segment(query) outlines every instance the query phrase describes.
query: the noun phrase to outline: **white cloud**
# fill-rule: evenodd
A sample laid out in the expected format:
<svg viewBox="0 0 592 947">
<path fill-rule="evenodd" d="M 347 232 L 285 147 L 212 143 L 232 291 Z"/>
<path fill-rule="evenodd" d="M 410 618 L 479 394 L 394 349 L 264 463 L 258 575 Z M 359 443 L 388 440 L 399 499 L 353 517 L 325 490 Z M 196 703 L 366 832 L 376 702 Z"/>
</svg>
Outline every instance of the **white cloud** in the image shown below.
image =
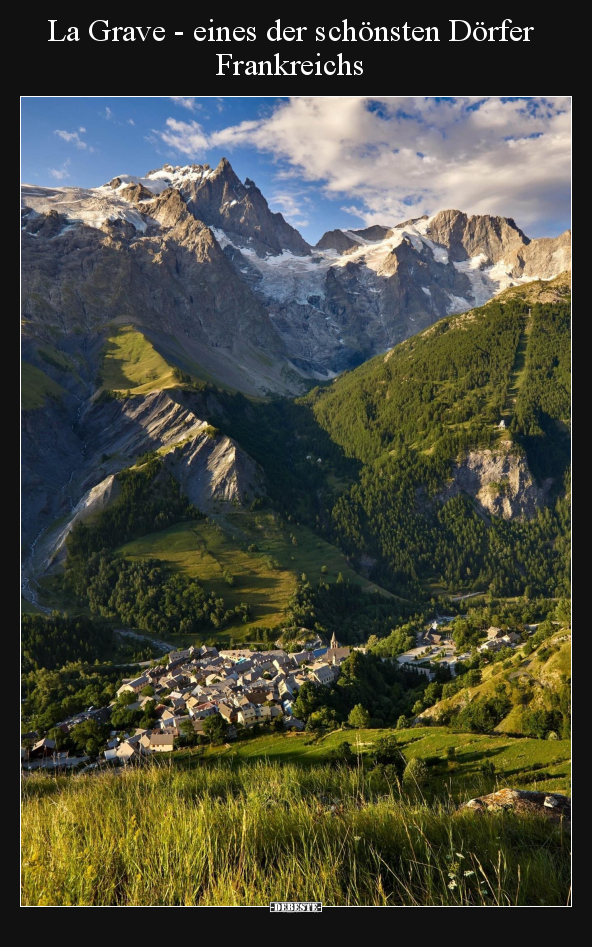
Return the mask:
<svg viewBox="0 0 592 947">
<path fill-rule="evenodd" d="M 114 114 L 112 110 L 107 106 L 104 113 L 99 113 L 99 115 L 109 121 L 110 120 L 112 119 Z"/>
<path fill-rule="evenodd" d="M 69 178 L 70 174 L 69 170 L 71 162 L 70 157 L 58 168 L 48 168 L 49 174 L 56 180 L 63 180 Z"/>
<path fill-rule="evenodd" d="M 129 118 L 127 121 L 127 123 L 133 126 L 135 125 L 135 121 L 133 119 Z"/>
<path fill-rule="evenodd" d="M 253 147 L 281 162 L 277 176 L 317 183 L 328 198 L 346 200 L 348 209 L 366 223 L 387 223 L 445 208 L 458 208 L 471 213 L 487 213 L 511 216 L 525 229 L 565 215 L 568 204 L 571 147 L 570 102 L 568 97 L 533 97 L 527 101 L 473 95 L 438 101 L 434 97 L 299 96 L 277 104 L 268 115 L 207 134 L 198 122 L 183 123 L 169 118 L 165 129 L 155 133 L 171 148 L 191 157 L 202 157 L 207 150 Z"/>
<path fill-rule="evenodd" d="M 78 132 L 82 134 L 82 133 L 86 133 L 86 128 L 82 126 L 80 128 L 79 126 Z"/>
<path fill-rule="evenodd" d="M 203 154 L 209 145 L 209 140 L 200 124 L 194 121 L 187 123 L 169 117 L 166 122 L 166 129 L 161 131 L 152 130 L 163 142 L 173 149 L 189 156 L 197 157 Z"/>
<path fill-rule="evenodd" d="M 83 150 L 89 148 L 86 142 L 80 139 L 79 134 L 84 132 L 85 128 L 81 128 L 76 132 L 68 132 L 64 130 L 55 130 L 53 133 L 65 141 L 74 144 L 76 148 Z"/>
<path fill-rule="evenodd" d="M 269 199 L 269 203 L 273 211 L 279 210 L 288 221 L 295 227 L 308 227 L 309 221 L 306 217 L 306 205 L 310 203 L 310 199 L 301 192 L 282 191 L 273 193 Z"/>
<path fill-rule="evenodd" d="M 196 96 L 171 96 L 170 99 L 177 105 L 192 111 L 194 111 L 202 109 L 202 105 L 196 101 Z"/>
</svg>

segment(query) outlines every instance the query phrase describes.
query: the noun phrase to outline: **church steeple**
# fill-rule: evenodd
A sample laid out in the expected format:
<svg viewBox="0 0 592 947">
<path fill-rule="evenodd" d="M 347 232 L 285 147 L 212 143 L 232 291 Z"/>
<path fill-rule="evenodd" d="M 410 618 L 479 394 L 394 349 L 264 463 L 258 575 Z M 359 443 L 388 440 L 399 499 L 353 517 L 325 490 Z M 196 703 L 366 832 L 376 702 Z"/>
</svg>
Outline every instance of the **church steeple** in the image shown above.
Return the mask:
<svg viewBox="0 0 592 947">
<path fill-rule="evenodd" d="M 333 650 L 339 648 L 339 644 L 336 638 L 335 632 L 334 632 L 331 639 L 330 646 L 330 650 Z"/>
</svg>

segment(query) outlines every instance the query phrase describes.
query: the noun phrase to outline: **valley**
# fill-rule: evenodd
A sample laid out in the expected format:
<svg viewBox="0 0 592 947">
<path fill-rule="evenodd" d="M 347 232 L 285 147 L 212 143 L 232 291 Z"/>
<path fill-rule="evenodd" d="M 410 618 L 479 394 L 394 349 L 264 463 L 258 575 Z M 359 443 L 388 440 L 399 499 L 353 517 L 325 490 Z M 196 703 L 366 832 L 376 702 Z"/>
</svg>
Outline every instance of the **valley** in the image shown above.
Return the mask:
<svg viewBox="0 0 592 947">
<path fill-rule="evenodd" d="M 218 164 L 165 165 L 142 176 L 120 174 L 98 187 L 23 185 L 22 500 L 22 724 L 24 897 L 30 905 L 243 905 L 307 895 L 337 904 L 479 906 L 565 903 L 567 897 L 571 719 L 570 506 L 570 234 L 530 239 L 511 218 L 449 210 L 359 229 L 331 229 L 312 247 L 224 157 Z M 518 794 L 510 808 L 476 816 L 465 804 L 511 785 Z"/>
</svg>

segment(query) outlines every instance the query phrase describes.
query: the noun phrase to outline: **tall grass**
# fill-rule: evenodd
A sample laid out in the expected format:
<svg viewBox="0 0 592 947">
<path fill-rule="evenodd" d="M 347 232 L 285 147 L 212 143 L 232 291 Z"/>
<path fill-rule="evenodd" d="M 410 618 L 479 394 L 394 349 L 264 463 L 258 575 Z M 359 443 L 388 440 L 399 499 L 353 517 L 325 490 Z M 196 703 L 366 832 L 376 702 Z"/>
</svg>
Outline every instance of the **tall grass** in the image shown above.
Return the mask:
<svg viewBox="0 0 592 947">
<path fill-rule="evenodd" d="M 234 767 L 223 763 L 187 771 L 162 765 L 140 771 L 73 777 L 29 776 L 23 783 L 23 905 L 141 905 L 180 906 L 265 905 L 274 900 L 314 900 L 329 905 L 411 906 L 466 906 L 565 905 L 569 887 L 569 843 L 565 831 L 542 818 L 504 813 L 482 816 L 467 810 L 456 812 L 445 802 L 429 806 L 419 798 L 398 798 L 398 791 L 372 796 L 362 772 L 324 767 L 309 769 L 266 763 Z"/>
</svg>

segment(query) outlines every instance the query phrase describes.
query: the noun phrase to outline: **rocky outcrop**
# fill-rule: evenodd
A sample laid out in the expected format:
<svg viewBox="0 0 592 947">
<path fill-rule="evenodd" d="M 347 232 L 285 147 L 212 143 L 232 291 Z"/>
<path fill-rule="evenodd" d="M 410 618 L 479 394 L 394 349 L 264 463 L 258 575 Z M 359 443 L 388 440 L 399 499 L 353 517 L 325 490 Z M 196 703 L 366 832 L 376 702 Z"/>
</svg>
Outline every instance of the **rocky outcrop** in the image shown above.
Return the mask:
<svg viewBox="0 0 592 947">
<path fill-rule="evenodd" d="M 147 452 L 170 447 L 195 434 L 205 426 L 206 421 L 195 414 L 186 395 L 182 391 L 171 389 L 123 399 L 91 401 L 86 404 L 79 418 L 79 432 L 85 443 L 90 476 L 104 475 L 129 465 L 137 457 Z M 209 395 L 198 399 L 200 405 L 208 414 L 217 410 L 217 401 Z"/>
<path fill-rule="evenodd" d="M 345 231 L 338 229 L 325 232 L 314 248 L 318 250 L 333 250 L 341 254 L 348 253 L 366 243 L 378 243 L 392 235 L 394 229 L 378 225 L 374 225 L 367 228 Z M 404 230 L 406 225 L 413 224 L 418 220 L 428 219 L 424 217 L 406 221 L 396 226 Z"/>
<path fill-rule="evenodd" d="M 515 453 L 510 442 L 503 442 L 498 450 L 477 450 L 469 452 L 453 465 L 451 481 L 438 497 L 444 501 L 463 492 L 474 498 L 479 509 L 488 516 L 497 516 L 507 519 L 521 518 L 530 519 L 543 504 L 551 484 L 550 479 L 539 486 L 532 476 L 525 456 Z"/>
<path fill-rule="evenodd" d="M 549 279 L 560 273 L 571 270 L 571 231 L 568 230 L 556 238 L 541 238 L 533 240 L 526 246 L 518 248 L 508 255 L 506 262 L 512 267 L 511 274 L 516 277 L 531 277 L 541 279 Z"/>
<path fill-rule="evenodd" d="M 125 399 L 89 401 L 80 413 L 73 436 L 78 447 L 76 477 L 69 482 L 69 496 L 73 497 L 71 510 L 66 520 L 43 535 L 36 548 L 30 571 L 39 574 L 61 560 L 66 538 L 75 525 L 103 509 L 116 499 L 119 491 L 116 473 L 134 464 L 146 452 L 159 451 L 163 454 L 165 468 L 171 472 L 194 505 L 207 512 L 265 495 L 266 490 L 263 473 L 256 463 L 232 440 L 218 432 L 197 414 L 223 416 L 221 408 L 215 397 L 209 393 L 188 393 L 173 389 Z M 60 469 L 62 483 L 67 482 L 67 472 L 74 456 L 69 452 L 67 464 Z M 52 432 L 60 440 L 65 432 Z"/>
<path fill-rule="evenodd" d="M 461 806 L 461 810 L 466 809 L 479 813 L 510 811 L 522 814 L 537 814 L 557 823 L 564 823 L 568 828 L 571 821 L 571 798 L 562 794 L 523 790 L 504 789 L 470 800 Z"/>
<path fill-rule="evenodd" d="M 182 189 L 183 196 L 191 213 L 208 225 L 224 230 L 238 246 L 250 246 L 258 255 L 279 254 L 285 250 L 304 256 L 310 254 L 310 247 L 297 231 L 287 223 L 280 213 L 272 213 L 264 197 L 253 181 L 247 178 L 244 185 L 235 173 L 227 159 L 223 158 L 214 172 L 198 181 L 190 180 Z"/>
<path fill-rule="evenodd" d="M 512 219 L 487 215 L 478 215 L 470 216 L 458 210 L 443 210 L 429 220 L 426 235 L 434 242 L 447 248 L 452 262 L 460 262 L 483 254 L 485 260 L 490 264 L 497 263 L 512 251 L 530 244 L 529 238 L 520 230 Z"/>
<path fill-rule="evenodd" d="M 132 203 L 140 203 L 140 202 L 153 199 L 153 193 L 140 183 L 138 184 L 131 184 L 119 190 L 120 196 Z"/>
<path fill-rule="evenodd" d="M 46 571 L 49 567 L 65 556 L 65 545 L 67 537 L 76 525 L 87 520 L 97 513 L 101 512 L 115 500 L 120 491 L 119 485 L 114 475 L 111 475 L 88 491 L 75 506 L 65 525 L 51 531 L 41 539 L 36 548 L 36 569 L 38 573 Z"/>
<path fill-rule="evenodd" d="M 429 247 L 425 245 L 418 246 L 407 236 L 388 255 L 381 268 L 381 275 L 388 277 L 383 290 L 382 311 L 385 315 L 390 311 L 405 312 L 407 331 L 399 332 L 403 326 L 397 325 L 392 340 L 399 341 L 412 334 L 416 324 L 417 331 L 446 316 L 451 311 L 451 298 L 468 298 L 471 294 L 471 285 L 467 275 L 446 263 L 438 261 Z"/>
<path fill-rule="evenodd" d="M 378 242 L 386 238 L 391 231 L 390 228 L 379 225 L 373 225 L 367 228 L 349 231 L 364 240 L 372 242 Z"/>
<path fill-rule="evenodd" d="M 264 475 L 259 467 L 234 441 L 208 427 L 166 455 L 165 462 L 167 468 L 179 482 L 183 491 L 194 505 L 204 511 L 223 508 L 227 504 L 241 505 L 248 500 L 265 495 Z"/>
<path fill-rule="evenodd" d="M 315 245 L 315 249 L 326 250 L 333 250 L 342 253 L 350 249 L 359 247 L 359 242 L 346 235 L 342 230 L 336 229 L 337 230 L 327 231 Z"/>
</svg>

